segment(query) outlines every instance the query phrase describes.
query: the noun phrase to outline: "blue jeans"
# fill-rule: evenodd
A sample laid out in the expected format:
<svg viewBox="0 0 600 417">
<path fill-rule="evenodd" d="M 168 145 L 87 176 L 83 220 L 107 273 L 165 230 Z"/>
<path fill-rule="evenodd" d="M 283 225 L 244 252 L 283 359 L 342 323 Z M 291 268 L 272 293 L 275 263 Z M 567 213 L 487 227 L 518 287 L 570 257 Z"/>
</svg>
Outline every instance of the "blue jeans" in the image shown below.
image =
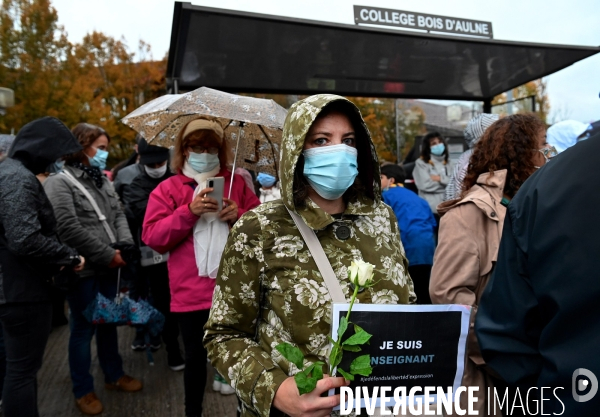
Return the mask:
<svg viewBox="0 0 600 417">
<path fill-rule="evenodd" d="M 103 275 L 95 277 L 81 279 L 67 295 L 67 299 L 70 309 L 70 318 L 69 365 L 75 398 L 80 398 L 89 393 L 94 391 L 93 377 L 90 373 L 91 357 L 91 339 L 96 335 L 97 350 L 100 366 L 104 374 L 106 383 L 115 382 L 124 375 L 121 358 L 118 351 L 117 329 L 115 325 L 108 324 L 94 325 L 87 321 L 82 313 L 91 302 L 95 300 L 98 291 L 111 300 L 115 298 L 117 280 L 115 275 Z"/>
</svg>

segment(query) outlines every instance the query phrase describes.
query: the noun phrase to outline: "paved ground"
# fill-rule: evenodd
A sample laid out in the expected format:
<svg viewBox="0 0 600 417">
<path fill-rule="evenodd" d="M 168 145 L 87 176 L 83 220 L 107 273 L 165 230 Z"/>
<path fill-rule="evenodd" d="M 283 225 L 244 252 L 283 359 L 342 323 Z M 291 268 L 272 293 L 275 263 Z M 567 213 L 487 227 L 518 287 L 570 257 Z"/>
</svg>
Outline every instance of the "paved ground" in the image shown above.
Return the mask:
<svg viewBox="0 0 600 417">
<path fill-rule="evenodd" d="M 145 353 L 133 352 L 130 347 L 134 332 L 131 327 L 119 327 L 119 345 L 124 364 L 125 372 L 144 381 L 144 390 L 138 393 L 125 393 L 105 391 L 103 377 L 98 363 L 98 359 L 94 348 L 92 354 L 92 373 L 95 379 L 96 393 L 103 403 L 105 411 L 100 416 L 105 417 L 184 417 L 183 372 L 173 372 L 167 367 L 166 354 L 163 348 L 154 354 L 155 366 L 149 366 Z M 84 416 L 76 408 L 71 390 L 71 383 L 69 373 L 67 347 L 69 336 L 68 326 L 63 326 L 53 330 L 50 336 L 44 359 L 44 364 L 38 376 L 38 401 L 41 417 L 59 417 Z M 223 396 L 212 391 L 211 387 L 214 369 L 210 368 L 204 402 L 204 417 L 235 417 L 237 404 L 235 396 Z"/>
<path fill-rule="evenodd" d="M 134 329 L 127 327 L 119 327 L 119 349 L 123 359 L 125 372 L 144 381 L 144 389 L 137 393 L 123 393 L 104 390 L 103 376 L 98 363 L 94 342 L 92 352 L 92 372 L 94 376 L 97 395 L 103 403 L 104 411 L 100 417 L 184 417 L 183 372 L 173 372 L 167 367 L 166 353 L 163 348 L 154 354 L 155 366 L 149 366 L 146 354 L 132 351 L 130 345 L 134 335 Z M 69 373 L 67 348 L 69 336 L 68 325 L 53 329 L 49 339 L 44 358 L 44 364 L 38 376 L 38 402 L 41 417 L 79 417 L 84 415 L 76 408 L 71 390 L 71 383 Z M 214 369 L 209 365 L 209 372 L 204 400 L 204 417 L 236 417 L 237 402 L 234 395 L 225 396 L 212 391 L 211 387 L 214 373 Z M 362 415 L 367 415 L 363 409 Z"/>
</svg>

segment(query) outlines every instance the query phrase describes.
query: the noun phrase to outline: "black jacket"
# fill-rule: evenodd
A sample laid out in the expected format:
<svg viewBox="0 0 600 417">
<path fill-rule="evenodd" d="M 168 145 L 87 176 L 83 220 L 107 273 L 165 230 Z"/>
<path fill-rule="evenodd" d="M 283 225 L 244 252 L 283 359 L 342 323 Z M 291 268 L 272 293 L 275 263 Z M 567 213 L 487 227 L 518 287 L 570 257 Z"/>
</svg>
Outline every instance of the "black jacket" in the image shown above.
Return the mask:
<svg viewBox="0 0 600 417">
<path fill-rule="evenodd" d="M 588 402 L 575 402 L 572 392 L 573 373 L 579 368 L 585 368 L 600 378 L 600 224 L 597 219 L 600 206 L 600 134 L 561 153 L 528 179 L 509 204 L 495 272 L 482 297 L 476 321 L 476 332 L 485 361 L 511 385 L 523 387 L 562 387 L 556 390 L 560 403 L 554 396 L 552 390 L 545 390 L 544 413 L 566 416 L 596 416 L 600 405 L 600 393 Z"/>
<path fill-rule="evenodd" d="M 123 187 L 122 201 L 125 207 L 125 211 L 129 222 L 133 237 L 137 244 L 141 246 L 143 244 L 140 239 L 143 222 L 150 194 L 160 183 L 173 175 L 168 168 L 164 176 L 160 178 L 151 178 L 140 165 L 140 174 L 133 179 L 128 186 Z"/>
<path fill-rule="evenodd" d="M 34 175 L 45 171 L 48 165 L 66 154 L 80 151 L 81 147 L 70 131 L 57 119 L 46 117 L 30 123 L 23 127 L 17 136 L 9 152 L 9 157 L 0 164 L 0 304 L 19 302 L 36 302 L 48 299 L 48 280 L 63 266 L 72 266 L 78 258 L 75 250 L 60 243 L 56 234 L 56 222 L 51 205 L 40 182 Z"/>
</svg>

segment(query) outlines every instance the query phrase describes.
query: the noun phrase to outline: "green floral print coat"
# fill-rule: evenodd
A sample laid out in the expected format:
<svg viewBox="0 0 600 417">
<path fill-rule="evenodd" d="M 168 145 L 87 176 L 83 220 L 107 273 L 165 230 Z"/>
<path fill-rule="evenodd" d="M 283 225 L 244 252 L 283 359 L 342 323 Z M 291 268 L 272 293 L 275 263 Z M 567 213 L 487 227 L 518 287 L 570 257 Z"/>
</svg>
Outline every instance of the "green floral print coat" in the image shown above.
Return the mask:
<svg viewBox="0 0 600 417">
<path fill-rule="evenodd" d="M 309 199 L 301 209 L 295 206 L 292 192 L 295 166 L 301 154 L 307 132 L 321 110 L 332 102 L 346 99 L 339 96 L 324 94 L 309 97 L 294 104 L 289 111 L 284 126 L 280 167 L 282 199 L 266 203 L 246 213 L 233 227 L 222 257 L 204 340 L 212 365 L 231 383 L 242 403 L 242 416 L 284 415 L 271 407 L 277 389 L 284 380 L 299 370 L 281 356 L 275 348 L 280 342 L 288 342 L 302 349 L 308 363 L 327 360 L 329 350 L 328 336 L 331 330 L 331 298 L 319 271 L 302 237 L 285 207 L 297 212 L 315 232 L 349 301 L 352 293 L 347 276 L 347 269 L 353 259 L 361 259 L 375 265 L 375 280 L 380 282 L 358 295 L 357 302 L 389 304 L 414 302 L 413 284 L 406 270 L 408 266 L 394 213 L 381 199 L 379 167 L 374 147 L 358 109 L 351 105 L 361 123 L 363 143 L 357 140 L 359 179 L 365 184 L 370 181 L 365 194 L 349 202 L 341 219 L 335 219 Z M 337 239 L 335 231 L 342 223 L 350 227 L 352 235 L 346 240 Z"/>
</svg>

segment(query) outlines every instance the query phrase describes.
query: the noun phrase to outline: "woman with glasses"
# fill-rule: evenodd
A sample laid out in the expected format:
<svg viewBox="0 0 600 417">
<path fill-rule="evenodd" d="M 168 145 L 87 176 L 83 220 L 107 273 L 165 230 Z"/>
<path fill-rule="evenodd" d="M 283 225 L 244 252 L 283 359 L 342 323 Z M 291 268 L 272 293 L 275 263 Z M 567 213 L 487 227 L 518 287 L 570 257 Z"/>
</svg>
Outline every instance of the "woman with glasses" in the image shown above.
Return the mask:
<svg viewBox="0 0 600 417">
<path fill-rule="evenodd" d="M 79 273 L 79 279 L 69 290 L 67 297 L 70 313 L 69 365 L 76 404 L 82 413 L 90 415 L 100 414 L 104 408 L 95 393 L 93 377 L 90 373 L 91 359 L 91 341 L 95 334 L 99 362 L 103 372 L 106 389 L 134 392 L 142 389 L 142 382 L 125 374 L 121 357 L 118 350 L 117 328 L 111 324 L 94 325 L 85 318 L 83 312 L 95 299 L 99 292 L 110 299 L 114 298 L 117 291 L 117 277 L 119 269 L 126 265 L 125 256 L 117 247 L 126 248 L 134 243 L 117 195 L 108 179 L 103 173 L 109 151 L 110 137 L 103 128 L 82 122 L 71 131 L 83 149 L 66 157 L 64 171 L 48 178 L 44 183 L 44 188 L 53 207 L 57 222 L 58 233 L 62 242 L 74 248 L 88 260 L 85 269 Z M 86 190 L 106 219 L 101 221 L 90 199 L 80 187 Z M 106 228 L 109 228 L 116 242 L 112 240 Z"/>
<path fill-rule="evenodd" d="M 215 119 L 197 118 L 183 127 L 176 140 L 171 167 L 175 175 L 160 183 L 150 195 L 143 226 L 142 239 L 148 246 L 161 253 L 169 252 L 168 268 L 171 297 L 171 311 L 177 316 L 185 349 L 185 364 L 184 379 L 186 416 L 201 416 L 207 374 L 207 352 L 203 345 L 203 327 L 208 319 L 211 306 L 217 270 L 230 228 L 246 211 L 258 206 L 260 202 L 241 176 L 232 174 L 230 168 L 231 154 L 221 126 Z M 218 200 L 207 195 L 214 190 L 206 186 L 207 178 L 224 177 L 223 209 L 219 211 Z M 234 393 L 226 387 L 220 387 L 222 393 Z M 231 197 L 227 199 L 231 181 L 233 181 Z"/>
<path fill-rule="evenodd" d="M 545 124 L 534 114 L 515 114 L 499 120 L 489 126 L 474 148 L 463 184 L 461 198 L 442 203 L 437 207 L 441 218 L 439 233 L 439 242 L 435 253 L 430 284 L 430 293 L 433 304 L 461 304 L 473 306 L 472 321 L 473 324 L 478 303 L 492 273 L 496 260 L 507 206 L 525 181 L 556 152 L 546 143 Z M 503 391 L 503 383 L 487 372 L 472 327 L 469 332 L 467 347 L 467 358 L 462 386 L 479 386 L 477 408 L 479 415 L 487 415 L 487 389 L 497 385 Z"/>
</svg>

